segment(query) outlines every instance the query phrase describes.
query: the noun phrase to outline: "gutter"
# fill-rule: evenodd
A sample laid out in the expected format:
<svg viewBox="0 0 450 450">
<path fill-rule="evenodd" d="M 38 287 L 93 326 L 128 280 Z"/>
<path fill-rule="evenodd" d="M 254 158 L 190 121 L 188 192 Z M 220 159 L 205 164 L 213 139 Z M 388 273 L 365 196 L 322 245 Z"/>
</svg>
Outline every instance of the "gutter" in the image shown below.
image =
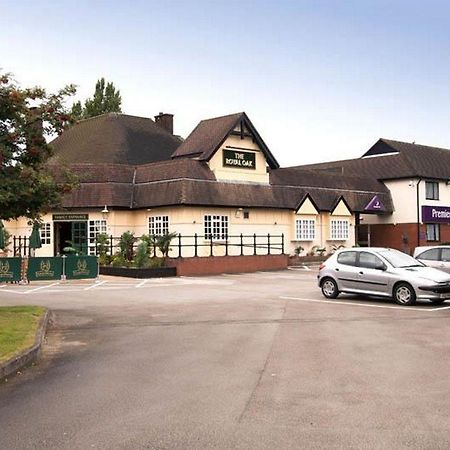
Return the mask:
<svg viewBox="0 0 450 450">
<path fill-rule="evenodd" d="M 422 180 L 422 178 L 419 178 L 419 180 L 416 185 L 416 203 L 417 227 L 417 246 L 420 246 L 420 217 L 419 198 L 419 186 Z"/>
</svg>

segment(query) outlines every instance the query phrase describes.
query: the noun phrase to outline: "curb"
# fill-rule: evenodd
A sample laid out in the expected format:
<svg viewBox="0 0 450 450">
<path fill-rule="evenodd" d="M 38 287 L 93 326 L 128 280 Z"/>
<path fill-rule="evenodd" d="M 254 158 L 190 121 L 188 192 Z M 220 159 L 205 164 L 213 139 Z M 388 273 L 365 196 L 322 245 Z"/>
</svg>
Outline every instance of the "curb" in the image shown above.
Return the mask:
<svg viewBox="0 0 450 450">
<path fill-rule="evenodd" d="M 23 352 L 19 355 L 14 357 L 2 364 L 0 364 L 0 381 L 20 370 L 20 369 L 33 363 L 37 360 L 47 328 L 50 315 L 50 311 L 47 309 L 40 322 L 33 346 Z"/>
</svg>

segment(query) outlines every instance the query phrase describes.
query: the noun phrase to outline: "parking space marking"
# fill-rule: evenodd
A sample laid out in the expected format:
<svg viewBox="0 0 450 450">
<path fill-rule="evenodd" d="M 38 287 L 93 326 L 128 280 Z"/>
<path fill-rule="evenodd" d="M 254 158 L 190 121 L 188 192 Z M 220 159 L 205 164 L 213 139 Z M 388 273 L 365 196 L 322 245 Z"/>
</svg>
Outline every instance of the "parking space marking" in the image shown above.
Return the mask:
<svg viewBox="0 0 450 450">
<path fill-rule="evenodd" d="M 376 305 L 370 304 L 349 302 L 336 300 L 321 300 L 300 298 L 298 297 L 280 296 L 281 299 L 290 300 L 295 300 L 299 301 L 316 303 L 337 304 L 374 308 L 395 309 L 399 309 L 405 311 L 435 312 L 436 311 L 450 308 L 450 307 L 445 307 L 431 308 L 427 309 L 415 307 L 396 306 L 384 305 Z"/>
<path fill-rule="evenodd" d="M 24 293 L 27 294 L 38 291 L 44 289 L 49 288 L 53 286 L 59 285 L 61 283 L 57 282 L 49 285 L 42 286 L 25 291 Z"/>
<path fill-rule="evenodd" d="M 104 284 L 108 282 L 106 281 L 98 281 L 100 282 L 96 282 L 87 287 L 84 288 L 84 290 L 89 290 L 95 288 Z"/>
<path fill-rule="evenodd" d="M 136 285 L 135 284 L 135 288 L 138 288 L 144 286 L 149 280 L 150 279 L 146 279 L 142 281 Z"/>
</svg>

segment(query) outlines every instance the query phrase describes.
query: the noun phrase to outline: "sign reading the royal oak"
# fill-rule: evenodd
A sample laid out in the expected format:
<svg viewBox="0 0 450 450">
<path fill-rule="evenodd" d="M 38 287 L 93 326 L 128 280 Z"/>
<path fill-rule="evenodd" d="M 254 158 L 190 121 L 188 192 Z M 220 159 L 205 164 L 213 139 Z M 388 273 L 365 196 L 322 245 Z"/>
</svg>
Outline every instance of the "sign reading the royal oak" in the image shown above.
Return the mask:
<svg viewBox="0 0 450 450">
<path fill-rule="evenodd" d="M 88 219 L 88 214 L 65 213 L 60 213 L 58 214 L 53 214 L 52 218 L 53 218 L 54 223 L 56 221 L 60 222 L 65 221 L 87 221 Z"/>
<path fill-rule="evenodd" d="M 223 166 L 228 167 L 236 167 L 256 170 L 256 162 L 255 153 L 248 152 L 235 150 L 223 149 Z"/>
</svg>

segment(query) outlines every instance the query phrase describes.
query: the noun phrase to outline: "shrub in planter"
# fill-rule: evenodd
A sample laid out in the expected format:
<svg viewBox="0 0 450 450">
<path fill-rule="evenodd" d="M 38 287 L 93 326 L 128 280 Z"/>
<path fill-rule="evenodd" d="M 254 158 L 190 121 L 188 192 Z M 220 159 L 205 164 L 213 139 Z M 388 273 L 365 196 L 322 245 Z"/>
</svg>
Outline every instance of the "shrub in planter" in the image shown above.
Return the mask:
<svg viewBox="0 0 450 450">
<path fill-rule="evenodd" d="M 134 266 L 138 268 L 142 268 L 150 266 L 149 265 L 148 245 L 146 241 L 143 241 L 138 245 L 136 255 L 134 261 Z"/>
<path fill-rule="evenodd" d="M 129 262 L 133 261 L 134 251 L 134 245 L 137 239 L 134 235 L 134 232 L 126 231 L 120 237 L 119 241 L 120 255 Z"/>
<path fill-rule="evenodd" d="M 111 264 L 113 267 L 128 267 L 130 266 L 130 262 L 124 257 L 120 254 L 116 254 L 112 259 Z"/>
</svg>

